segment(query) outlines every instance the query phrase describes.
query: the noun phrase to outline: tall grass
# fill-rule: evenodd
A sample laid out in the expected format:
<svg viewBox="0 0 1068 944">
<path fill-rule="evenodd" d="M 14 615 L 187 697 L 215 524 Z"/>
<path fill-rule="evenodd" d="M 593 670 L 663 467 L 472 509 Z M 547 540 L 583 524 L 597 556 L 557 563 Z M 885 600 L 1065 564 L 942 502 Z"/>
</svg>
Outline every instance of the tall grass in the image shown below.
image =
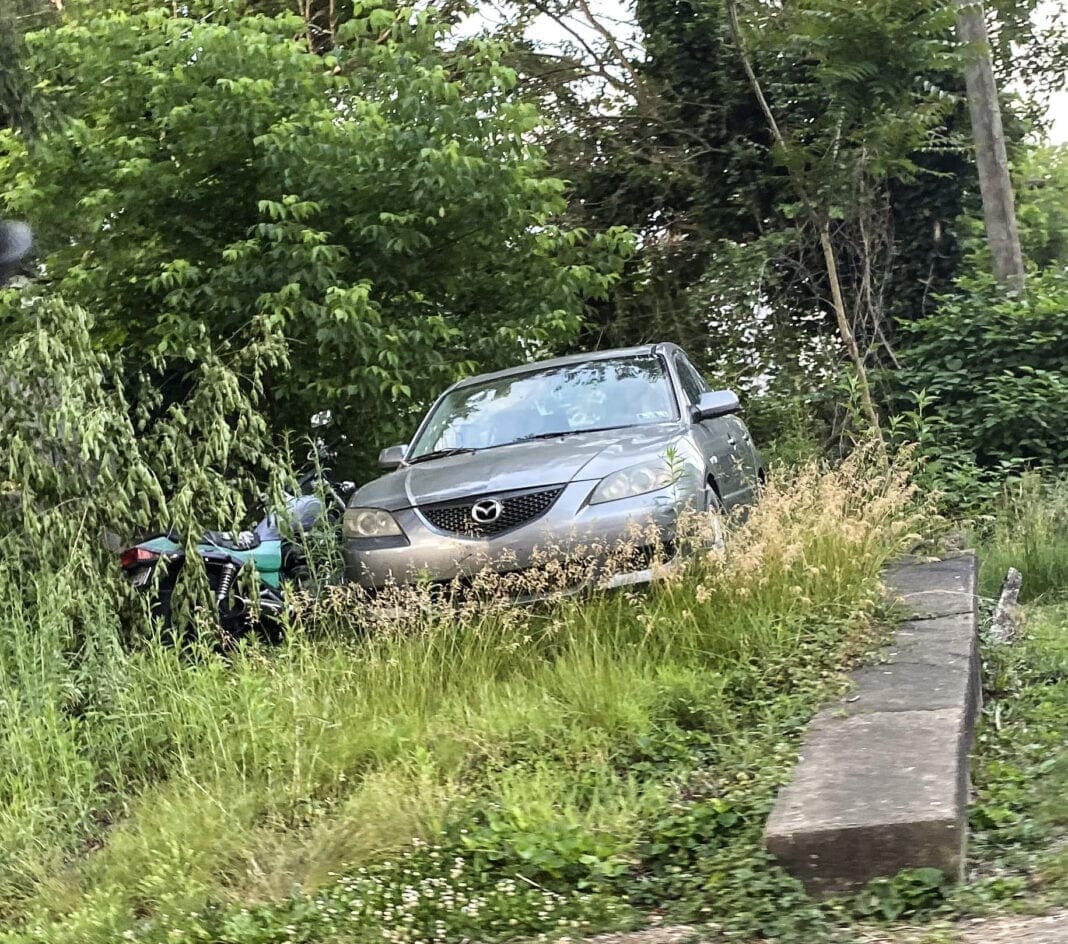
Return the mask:
<svg viewBox="0 0 1068 944">
<path fill-rule="evenodd" d="M 1014 481 L 1004 492 L 994 512 L 993 521 L 986 534 L 980 536 L 981 552 L 981 590 L 985 596 L 997 596 L 1009 567 L 1016 567 L 1023 575 L 1021 601 L 1030 601 L 1068 596 L 1068 479 L 1046 480 L 1036 475 L 1028 475 Z"/>
<path fill-rule="evenodd" d="M 423 603 L 378 632 L 361 632 L 366 617 L 343 592 L 317 609 L 314 634 L 299 617 L 279 648 L 249 648 L 227 658 L 150 643 L 124 647 L 108 597 L 93 594 L 80 567 L 32 575 L 0 570 L 0 746 L 8 762 L 0 770 L 0 909 L 8 921 L 7 939 L 110 943 L 148 921 L 177 928 L 211 903 L 268 901 L 323 884 L 334 874 L 396 854 L 415 838 L 431 839 L 473 803 L 498 811 L 513 846 L 563 832 L 575 843 L 607 843 L 609 858 L 630 848 L 646 816 L 676 799 L 671 779 L 649 771 L 673 751 L 672 776 L 699 762 L 738 772 L 765 764 L 842 665 L 879 602 L 879 569 L 908 542 L 917 521 L 906 477 L 860 452 L 835 470 L 813 464 L 771 480 L 759 505 L 733 529 L 725 551 L 710 552 L 643 592 L 605 593 L 534 608 L 471 606 L 458 614 Z M 702 760 L 689 759 L 685 745 L 696 731 L 705 745 Z"/>
</svg>

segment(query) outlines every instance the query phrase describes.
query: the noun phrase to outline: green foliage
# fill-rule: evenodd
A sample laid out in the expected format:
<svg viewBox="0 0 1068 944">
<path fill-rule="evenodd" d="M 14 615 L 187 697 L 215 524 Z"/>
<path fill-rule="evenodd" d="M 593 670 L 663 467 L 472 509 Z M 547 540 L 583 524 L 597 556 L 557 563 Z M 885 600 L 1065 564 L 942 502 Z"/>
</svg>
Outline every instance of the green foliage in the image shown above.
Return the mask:
<svg viewBox="0 0 1068 944">
<path fill-rule="evenodd" d="M 792 123 L 787 114 L 781 125 L 789 135 L 786 152 L 777 156 L 796 174 L 801 175 L 813 201 L 847 215 L 856 204 L 865 178 L 912 180 L 923 170 L 914 157 L 922 150 L 948 143 L 944 125 L 957 100 L 954 88 L 940 85 L 957 72 L 959 62 L 951 36 L 955 13 L 953 6 L 923 2 L 911 4 L 888 0 L 859 4 L 837 0 L 823 0 L 787 8 L 781 13 L 762 8 L 754 13 L 754 38 L 767 49 L 784 49 L 788 57 L 811 62 L 811 68 L 774 87 L 773 110 L 779 97 L 804 103 L 813 121 Z"/>
<path fill-rule="evenodd" d="M 789 774 L 800 725 L 839 683 L 841 668 L 872 642 L 865 625 L 877 597 L 876 573 L 909 532 L 910 505 L 899 473 L 875 474 L 860 458 L 837 473 L 812 469 L 768 483 L 769 498 L 738 527 L 728 550 L 644 594 L 597 596 L 541 609 L 466 608 L 457 614 L 415 600 L 399 621 L 387 605 L 374 632 L 354 632 L 377 617 L 337 589 L 295 623 L 283 645 L 269 652 L 250 646 L 223 661 L 205 650 L 180 651 L 149 641 L 131 649 L 120 645 L 112 584 L 77 546 L 35 579 L 30 596 L 20 575 L 0 567 L 0 608 L 6 624 L 0 659 L 9 710 L 0 715 L 0 744 L 16 761 L 0 777 L 0 899 L 5 915 L 4 941 L 92 944 L 124 938 L 160 942 L 176 936 L 241 944 L 273 940 L 376 939 L 407 927 L 450 939 L 548 933 L 588 921 L 592 929 L 629 923 L 634 913 L 622 903 L 678 894 L 680 914 L 710 917 L 742 932 L 827 934 L 820 914 L 759 850 L 761 823 L 777 787 Z M 21 548 L 17 534 L 5 537 L 4 562 Z M 313 643 L 304 630 L 313 614 L 320 636 Z"/>
<path fill-rule="evenodd" d="M 1032 281 L 1027 298 L 1007 296 L 988 279 L 963 284 L 959 293 L 942 298 L 938 312 L 903 328 L 907 342 L 899 353 L 900 369 L 886 375 L 895 412 L 916 411 L 935 425 L 938 448 L 970 456 L 978 466 L 990 468 L 1020 460 L 1036 465 L 1061 466 L 1068 458 L 1068 339 L 1063 330 L 1063 313 L 1068 305 L 1068 280 L 1063 273 L 1051 272 Z"/>
<path fill-rule="evenodd" d="M 0 129 L 13 128 L 29 133 L 33 131 L 38 118 L 36 97 L 32 87 L 32 79 L 23 65 L 24 50 L 22 36 L 28 30 L 43 25 L 49 17 L 50 9 L 46 0 L 7 0 L 0 12 Z"/>
<path fill-rule="evenodd" d="M 133 403 L 122 384 L 126 371 L 123 359 L 96 346 L 96 324 L 82 309 L 49 300 L 21 309 L 22 317 L 32 316 L 35 322 L 11 338 L 0 357 L 0 419 L 6 439 L 0 472 L 7 500 L 0 507 L 0 523 L 30 567 L 42 574 L 65 566 L 73 550 L 111 530 L 124 538 L 153 527 L 174 527 L 188 538 L 200 534 L 206 523 L 243 523 L 249 515 L 248 496 L 261 490 L 269 478 L 280 481 L 282 465 L 272 458 L 269 427 L 258 409 L 265 376 L 285 366 L 283 342 L 275 336 L 250 337 L 239 351 L 220 343 L 218 351 L 205 346 L 200 363 L 188 376 L 182 400 L 163 407 L 146 386 L 133 387 L 140 395 Z"/>
<path fill-rule="evenodd" d="M 194 544 L 206 522 L 244 521 L 247 516 L 246 488 L 280 470 L 269 458 L 267 426 L 256 408 L 263 372 L 282 363 L 275 340 L 266 337 L 235 351 L 207 352 L 182 401 L 163 411 L 150 399 L 131 404 L 122 387 L 123 362 L 95 345 L 92 319 L 81 310 L 50 301 L 20 308 L 22 318 L 33 321 L 0 352 L 0 423 L 5 435 L 0 461 L 0 679 L 5 708 L 0 747 L 11 761 L 0 778 L 0 901 L 18 901 L 60 870 L 78 844 L 117 813 L 105 798 L 131 793 L 160 775 L 169 748 L 180 750 L 180 737 L 169 742 L 122 723 L 135 674 L 131 672 L 131 637 L 149 637 L 149 651 L 182 669 L 179 653 L 161 648 L 103 540 L 105 531 L 124 537 L 153 526 L 173 524 Z M 188 617 L 202 587 L 203 571 L 184 567 L 178 606 Z M 142 721 L 159 708 L 149 700 L 141 705 Z"/>
<path fill-rule="evenodd" d="M 1040 269 L 1068 267 L 1068 146 L 1036 148 L 1026 152 L 1014 174 L 1018 182 L 1017 215 L 1024 257 Z"/>
<path fill-rule="evenodd" d="M 179 5 L 167 0 L 129 0 L 121 6 L 124 13 L 135 15 L 151 12 L 168 13 L 194 20 L 209 18 L 213 20 L 227 22 L 250 16 L 272 16 L 293 11 L 293 6 L 282 0 L 184 0 Z M 111 0 L 65 0 L 63 5 L 68 21 L 79 22 L 116 12 L 116 4 Z M 347 3 L 342 0 L 336 5 L 346 13 L 351 13 L 351 2 Z"/>
<path fill-rule="evenodd" d="M 1068 594 L 1068 484 L 1063 480 L 1044 481 L 1036 475 L 1026 475 L 1003 489 L 998 501 L 991 505 L 992 523 L 988 520 L 978 534 L 981 545 L 981 590 L 986 596 L 996 597 L 1009 567 L 1014 567 L 1023 574 L 1021 600 L 1057 599 Z"/>
<path fill-rule="evenodd" d="M 1015 480 L 1026 468 L 1026 463 L 1018 457 L 1010 456 L 985 466 L 979 464 L 974 451 L 961 442 L 959 432 L 951 422 L 934 408 L 934 401 L 922 390 L 908 397 L 909 409 L 902 408 L 889 418 L 888 429 L 890 438 L 895 447 L 910 450 L 916 459 L 916 481 L 922 489 L 936 499 L 939 507 L 951 517 L 964 520 L 988 513 L 1003 493 L 1007 482 Z"/>
<path fill-rule="evenodd" d="M 459 373 L 521 360 L 575 335 L 587 298 L 607 292 L 628 243 L 617 230 L 594 239 L 553 225 L 564 185 L 546 174 L 543 154 L 525 138 L 539 121 L 536 111 L 516 100 L 500 46 L 482 41 L 451 52 L 443 48 L 445 28 L 429 15 L 369 6 L 339 29 L 337 47 L 326 58 L 309 52 L 297 17 L 242 16 L 221 24 L 155 12 L 94 18 L 30 35 L 27 41 L 46 102 L 65 122 L 32 146 L 10 133 L 0 140 L 0 173 L 14 182 L 2 198 L 5 209 L 35 223 L 48 267 L 48 288 L 94 312 L 94 341 L 107 351 L 122 351 L 132 373 L 147 368 L 162 394 L 161 409 L 179 400 L 208 352 L 221 343 L 237 351 L 264 333 L 287 340 L 288 367 L 262 379 L 276 426 L 302 429 L 310 413 L 331 407 L 366 455 L 409 434 L 414 410 Z"/>
<path fill-rule="evenodd" d="M 904 918 L 914 919 L 925 917 L 940 906 L 944 900 L 947 881 L 940 869 L 920 868 L 902 871 L 892 878 L 874 880 L 850 902 L 852 913 L 861 918 L 871 918 L 887 921 L 894 921 Z"/>
<path fill-rule="evenodd" d="M 861 4 L 831 0 L 780 7 L 755 4 L 739 26 L 738 4 L 729 0 L 733 30 L 751 71 L 754 95 L 762 97 L 774 138 L 773 157 L 789 176 L 790 201 L 778 209 L 812 239 L 816 233 L 823 251 L 823 265 L 809 267 L 809 280 L 818 287 L 814 307 L 836 309 L 837 332 L 849 352 L 859 404 L 870 425 L 878 425 L 860 349 L 870 351 L 887 343 L 883 321 L 901 302 L 891 284 L 904 274 L 903 295 L 915 295 L 915 271 L 906 266 L 894 277 L 891 261 L 898 253 L 893 229 L 895 196 L 936 170 L 920 156 L 958 148 L 960 57 L 952 36 L 955 7 L 945 4 L 892 0 Z M 805 65 L 782 77 L 773 64 L 767 77 L 753 65 L 752 49 L 763 51 L 763 61 L 782 55 Z M 928 288 L 937 275 L 933 264 L 925 276 Z M 938 243 L 941 226 L 936 223 L 929 238 Z"/>
<path fill-rule="evenodd" d="M 1024 259 L 1028 265 L 1038 270 L 1039 278 L 1047 271 L 1063 271 L 1068 263 L 1068 149 L 1062 146 L 1019 147 L 1013 157 L 1013 177 L 1017 222 Z M 973 201 L 961 218 L 959 226 L 965 251 L 963 271 L 967 273 L 981 273 L 990 271 L 990 254 L 981 207 L 978 201 Z"/>
<path fill-rule="evenodd" d="M 981 724 L 977 734 L 972 776 L 975 799 L 970 812 L 971 837 L 970 854 L 976 876 L 970 885 L 951 892 L 948 905 L 965 914 L 985 913 L 993 909 L 1024 908 L 1035 911 L 1063 901 L 1068 882 L 1062 855 L 1055 847 L 1066 837 L 1062 798 L 1068 785 L 1068 753 L 1065 749 L 1064 733 L 1068 712 L 1068 612 L 1063 605 L 1027 608 L 1026 636 L 1016 646 L 988 646 L 984 654 L 984 686 L 987 692 Z"/>
</svg>

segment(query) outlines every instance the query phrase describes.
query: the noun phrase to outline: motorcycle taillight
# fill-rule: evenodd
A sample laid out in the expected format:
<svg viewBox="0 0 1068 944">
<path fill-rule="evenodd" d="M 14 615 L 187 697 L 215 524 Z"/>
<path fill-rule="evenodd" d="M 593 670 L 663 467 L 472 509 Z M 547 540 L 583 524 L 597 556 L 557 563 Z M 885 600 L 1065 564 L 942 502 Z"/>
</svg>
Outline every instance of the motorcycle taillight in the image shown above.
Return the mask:
<svg viewBox="0 0 1068 944">
<path fill-rule="evenodd" d="M 129 569 L 153 563 L 160 557 L 160 554 L 138 546 L 127 548 L 120 556 L 120 563 L 123 569 Z"/>
</svg>

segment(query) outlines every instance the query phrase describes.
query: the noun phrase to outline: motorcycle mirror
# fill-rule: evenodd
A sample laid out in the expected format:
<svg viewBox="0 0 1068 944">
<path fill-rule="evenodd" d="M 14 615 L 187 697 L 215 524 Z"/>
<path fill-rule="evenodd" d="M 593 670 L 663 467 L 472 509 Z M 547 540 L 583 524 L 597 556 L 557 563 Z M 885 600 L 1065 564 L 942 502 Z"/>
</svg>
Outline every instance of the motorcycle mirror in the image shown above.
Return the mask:
<svg viewBox="0 0 1068 944">
<path fill-rule="evenodd" d="M 5 281 L 10 275 L 14 274 L 20 264 L 29 252 L 33 245 L 33 232 L 27 224 L 20 222 L 2 220 L 0 224 L 0 282 Z"/>
</svg>

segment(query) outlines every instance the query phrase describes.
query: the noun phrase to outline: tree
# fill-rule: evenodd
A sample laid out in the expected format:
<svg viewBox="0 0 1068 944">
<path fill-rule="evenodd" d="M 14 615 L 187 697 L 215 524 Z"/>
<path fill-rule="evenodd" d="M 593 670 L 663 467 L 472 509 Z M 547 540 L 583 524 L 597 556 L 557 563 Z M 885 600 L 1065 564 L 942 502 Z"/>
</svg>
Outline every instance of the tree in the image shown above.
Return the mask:
<svg viewBox="0 0 1068 944">
<path fill-rule="evenodd" d="M 601 39 L 589 7 L 567 0 L 513 3 L 519 13 L 512 28 L 521 31 L 525 17 L 544 10 L 573 30 L 573 42 L 555 50 L 531 44 L 518 64 L 528 90 L 556 119 L 557 134 L 547 133 L 549 153 L 557 173 L 569 179 L 570 219 L 592 229 L 625 224 L 639 234 L 639 247 L 611 304 L 598 306 L 585 343 L 630 343 L 663 333 L 692 347 L 710 371 L 722 365 L 725 338 L 758 335 L 765 357 L 754 364 L 748 344 L 734 354 L 735 362 L 752 364 L 752 378 L 767 377 L 769 362 L 784 366 L 804 349 L 825 348 L 818 338 L 837 322 L 819 228 L 804 211 L 737 52 L 725 2 L 636 0 L 633 23 L 601 22 L 621 39 L 614 47 Z M 887 175 L 874 165 L 908 123 L 882 124 L 888 141 L 877 143 L 860 174 L 855 158 L 865 150 L 849 125 L 845 150 L 819 152 L 820 140 L 791 139 L 815 158 L 805 173 L 828 181 L 828 168 L 840 184 L 835 200 L 828 201 L 830 237 L 848 316 L 858 336 L 858 351 L 892 360 L 896 319 L 920 317 L 936 293 L 950 289 L 963 252 L 956 226 L 976 177 L 959 143 L 967 120 L 959 62 L 952 54 L 952 19 L 920 1 L 871 8 L 851 3 L 744 7 L 760 25 L 751 34 L 747 52 L 783 126 L 803 132 L 830 129 L 832 116 L 865 117 L 869 103 L 885 117 L 890 85 L 898 110 L 914 123 L 907 139 L 920 146 Z M 752 298 L 748 274 L 740 288 L 738 261 L 744 253 L 749 271 L 758 275 L 759 325 L 750 308 L 711 306 L 710 298 Z M 913 134 L 919 121 L 930 122 L 926 132 Z M 863 74 L 835 76 L 853 66 Z"/>
<path fill-rule="evenodd" d="M 883 199 L 890 179 L 913 180 L 921 170 L 912 157 L 919 152 L 950 144 L 943 131 L 952 96 L 928 81 L 926 89 L 917 89 L 916 73 L 944 71 L 952 60 L 944 9 L 921 2 L 913 8 L 899 2 L 868 3 L 862 6 L 830 0 L 770 12 L 763 7 L 751 12 L 750 34 L 778 46 L 802 45 L 814 66 L 801 82 L 778 91 L 787 99 L 821 102 L 823 111 L 802 124 L 781 123 L 754 69 L 735 0 L 727 0 L 734 39 L 751 85 L 774 139 L 776 160 L 787 169 L 799 209 L 818 234 L 838 329 L 856 375 L 861 404 L 870 425 L 878 430 L 879 420 L 867 378 L 865 354 L 857 341 L 855 320 L 850 318 L 832 236 L 835 220 L 852 225 L 865 240 L 867 223 Z M 874 295 L 863 279 L 857 311 L 866 308 L 878 330 Z"/>
<path fill-rule="evenodd" d="M 970 114 L 984 215 L 995 277 L 1009 288 L 1020 290 L 1024 287 L 1025 275 L 1016 218 L 1013 191 L 1009 171 L 1007 150 L 997 89 L 987 35 L 983 6 L 975 0 L 958 0 L 958 30 L 961 40 L 968 46 L 965 70 Z"/>
<path fill-rule="evenodd" d="M 200 22 L 159 12 L 96 18 L 28 37 L 33 67 L 49 86 L 48 103 L 66 122 L 34 146 L 9 133 L 0 143 L 0 174 L 17 182 L 2 199 L 38 227 L 51 289 L 94 312 L 98 343 L 125 356 L 132 378 L 147 373 L 166 403 L 180 400 L 191 372 L 207 355 L 267 334 L 285 340 L 290 368 L 262 381 L 278 425 L 301 429 L 312 412 L 331 407 L 368 457 L 379 446 L 410 434 L 414 411 L 460 373 L 518 361 L 575 336 L 588 298 L 605 293 L 622 264 L 628 241 L 617 231 L 593 239 L 553 224 L 563 205 L 561 182 L 547 175 L 544 155 L 524 138 L 539 123 L 536 111 L 513 96 L 514 74 L 501 64 L 501 46 L 475 41 L 454 52 L 441 48 L 446 28 L 430 15 L 374 7 L 339 28 L 336 49 L 324 57 L 311 53 L 300 17 L 243 16 L 227 23 Z"/>
<path fill-rule="evenodd" d="M 22 36 L 27 30 L 45 23 L 52 8 L 47 0 L 9 0 L 0 11 L 0 129 L 14 127 L 30 132 L 34 124 L 34 112 L 32 84 L 23 65 L 23 47 Z"/>
</svg>

